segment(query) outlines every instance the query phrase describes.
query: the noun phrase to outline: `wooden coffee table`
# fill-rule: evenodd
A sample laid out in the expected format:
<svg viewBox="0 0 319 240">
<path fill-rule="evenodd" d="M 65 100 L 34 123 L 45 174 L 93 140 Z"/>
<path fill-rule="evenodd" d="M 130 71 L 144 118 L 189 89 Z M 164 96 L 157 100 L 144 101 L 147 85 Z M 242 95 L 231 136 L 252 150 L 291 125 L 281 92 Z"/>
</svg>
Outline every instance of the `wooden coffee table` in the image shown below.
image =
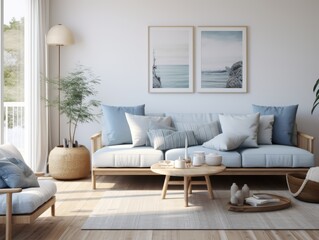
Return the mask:
<svg viewBox="0 0 319 240">
<path fill-rule="evenodd" d="M 219 173 L 225 170 L 226 167 L 222 165 L 220 166 L 212 166 L 204 165 L 197 167 L 193 166 L 189 168 L 179 169 L 173 167 L 173 165 L 167 165 L 160 163 L 156 163 L 151 166 L 151 170 L 156 173 L 166 176 L 165 179 L 162 191 L 162 199 L 165 199 L 166 194 L 169 183 L 171 185 L 184 185 L 184 193 L 185 207 L 188 207 L 188 192 L 192 193 L 191 192 L 191 185 L 206 185 L 207 187 L 209 198 L 212 199 L 214 198 L 212 188 L 211 182 L 209 176 Z M 182 181 L 170 181 L 171 176 L 183 177 L 185 179 Z M 192 181 L 191 177 L 197 177 L 201 176 L 205 177 L 205 181 Z"/>
</svg>

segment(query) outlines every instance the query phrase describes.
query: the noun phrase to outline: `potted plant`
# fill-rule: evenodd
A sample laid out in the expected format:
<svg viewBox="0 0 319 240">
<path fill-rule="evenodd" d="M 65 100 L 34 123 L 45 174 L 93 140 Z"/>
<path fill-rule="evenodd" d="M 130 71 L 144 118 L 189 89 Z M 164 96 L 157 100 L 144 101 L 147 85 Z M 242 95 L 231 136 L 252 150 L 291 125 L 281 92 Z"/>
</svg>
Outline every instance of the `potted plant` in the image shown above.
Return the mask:
<svg viewBox="0 0 319 240">
<path fill-rule="evenodd" d="M 92 110 L 100 105 L 100 101 L 92 99 L 90 98 L 96 94 L 95 86 L 100 83 L 99 78 L 94 75 L 89 69 L 84 68 L 81 66 L 77 66 L 74 71 L 70 72 L 67 76 L 58 81 L 48 81 L 51 83 L 58 86 L 61 95 L 61 99 L 52 101 L 48 101 L 50 105 L 58 107 L 60 115 L 64 115 L 66 117 L 68 126 L 68 138 L 63 139 L 63 144 L 56 147 L 49 153 L 49 171 L 52 177 L 59 179 L 77 179 L 87 177 L 90 172 L 90 154 L 88 150 L 85 146 L 81 145 L 75 140 L 76 132 L 79 123 L 87 123 L 95 120 L 99 114 Z"/>
</svg>

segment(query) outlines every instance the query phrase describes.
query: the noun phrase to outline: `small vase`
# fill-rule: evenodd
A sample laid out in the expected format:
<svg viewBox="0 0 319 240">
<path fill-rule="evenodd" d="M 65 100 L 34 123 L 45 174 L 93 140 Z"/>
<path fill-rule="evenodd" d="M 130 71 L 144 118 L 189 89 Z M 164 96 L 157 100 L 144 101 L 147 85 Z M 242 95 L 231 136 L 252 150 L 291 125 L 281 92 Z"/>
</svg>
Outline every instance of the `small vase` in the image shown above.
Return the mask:
<svg viewBox="0 0 319 240">
<path fill-rule="evenodd" d="M 239 190 L 235 193 L 235 197 L 236 197 L 238 201 L 238 205 L 241 206 L 244 204 L 244 199 L 243 194 L 241 190 Z"/>
<path fill-rule="evenodd" d="M 242 186 L 242 191 L 244 199 L 248 198 L 250 195 L 250 190 L 247 184 L 244 184 L 243 188 Z"/>
<path fill-rule="evenodd" d="M 232 196 L 230 200 L 230 203 L 234 205 L 237 205 L 238 203 L 238 198 L 237 200 L 236 196 Z"/>
<path fill-rule="evenodd" d="M 235 197 L 235 194 L 239 189 L 236 183 L 233 183 L 230 189 L 230 200 L 234 195 Z"/>
</svg>

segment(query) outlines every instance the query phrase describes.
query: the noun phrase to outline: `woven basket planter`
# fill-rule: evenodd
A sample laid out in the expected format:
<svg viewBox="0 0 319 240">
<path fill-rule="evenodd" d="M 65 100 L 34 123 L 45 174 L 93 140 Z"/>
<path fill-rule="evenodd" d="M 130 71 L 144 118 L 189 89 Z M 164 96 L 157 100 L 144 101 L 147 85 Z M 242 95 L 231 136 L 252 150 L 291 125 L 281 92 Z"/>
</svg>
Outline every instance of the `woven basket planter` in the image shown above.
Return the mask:
<svg viewBox="0 0 319 240">
<path fill-rule="evenodd" d="M 63 180 L 69 180 L 85 178 L 90 174 L 90 154 L 87 148 L 83 146 L 78 147 L 74 148 L 65 148 L 58 146 L 51 151 L 49 155 L 49 172 L 53 178 Z"/>
<path fill-rule="evenodd" d="M 290 193 L 296 198 L 302 201 L 310 202 L 315 203 L 319 203 L 319 183 L 317 182 L 312 181 L 308 179 L 305 179 L 306 175 L 307 174 L 300 174 L 294 173 L 296 174 L 287 174 L 286 179 L 287 179 L 287 183 Z"/>
</svg>

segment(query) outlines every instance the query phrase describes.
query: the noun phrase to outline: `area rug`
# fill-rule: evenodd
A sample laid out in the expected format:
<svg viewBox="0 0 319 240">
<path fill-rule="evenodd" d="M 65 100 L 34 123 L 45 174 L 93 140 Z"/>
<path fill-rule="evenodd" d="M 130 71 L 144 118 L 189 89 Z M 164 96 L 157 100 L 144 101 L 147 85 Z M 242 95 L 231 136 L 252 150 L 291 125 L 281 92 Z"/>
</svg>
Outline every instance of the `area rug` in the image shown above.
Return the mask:
<svg viewBox="0 0 319 240">
<path fill-rule="evenodd" d="M 214 191 L 215 199 L 212 200 L 208 198 L 207 191 L 193 191 L 189 198 L 189 207 L 184 207 L 183 191 L 175 190 L 168 190 L 166 199 L 161 199 L 161 191 L 152 190 L 126 191 L 111 191 L 106 192 L 82 227 L 82 230 L 130 229 L 161 229 L 165 230 L 176 229 L 250 229 L 319 229 L 318 212 L 319 214 L 319 204 L 306 203 L 297 200 L 290 196 L 287 191 L 262 191 L 274 194 L 289 197 L 292 202 L 292 206 L 287 209 L 269 212 L 247 213 L 232 212 L 227 210 L 227 203 L 229 200 L 229 191 Z"/>
</svg>

